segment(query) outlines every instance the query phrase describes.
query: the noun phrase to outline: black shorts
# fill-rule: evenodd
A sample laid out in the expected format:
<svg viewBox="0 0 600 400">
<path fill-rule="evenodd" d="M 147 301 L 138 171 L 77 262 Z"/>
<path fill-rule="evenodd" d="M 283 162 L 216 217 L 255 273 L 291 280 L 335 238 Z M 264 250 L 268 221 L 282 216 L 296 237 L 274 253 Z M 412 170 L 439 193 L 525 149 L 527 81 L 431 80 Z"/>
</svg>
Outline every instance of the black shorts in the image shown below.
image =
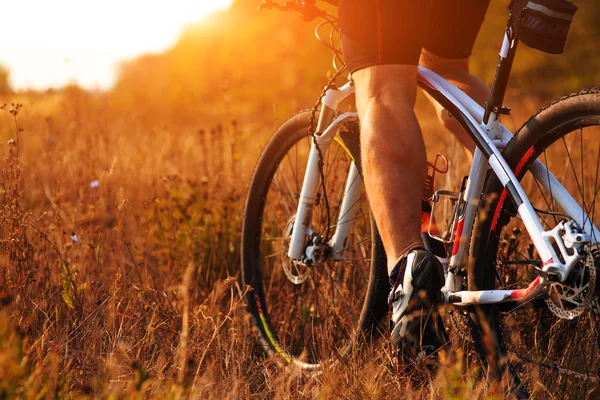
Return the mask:
<svg viewBox="0 0 600 400">
<path fill-rule="evenodd" d="M 342 49 L 347 66 L 351 73 L 368 66 L 387 64 L 417 65 L 423 48 L 440 57 L 451 59 L 467 59 L 471 54 L 474 43 L 483 21 L 489 4 L 489 0 L 340 0 L 339 19 Z"/>
</svg>

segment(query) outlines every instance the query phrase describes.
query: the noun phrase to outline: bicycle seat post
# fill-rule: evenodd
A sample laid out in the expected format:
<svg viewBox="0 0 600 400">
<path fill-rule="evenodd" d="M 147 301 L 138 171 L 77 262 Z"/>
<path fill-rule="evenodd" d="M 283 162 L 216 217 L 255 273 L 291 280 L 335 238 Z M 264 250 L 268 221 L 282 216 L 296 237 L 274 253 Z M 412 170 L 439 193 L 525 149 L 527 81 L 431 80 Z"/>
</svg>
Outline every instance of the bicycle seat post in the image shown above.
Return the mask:
<svg viewBox="0 0 600 400">
<path fill-rule="evenodd" d="M 489 99 L 484 105 L 484 110 L 483 123 L 487 125 L 491 115 L 494 114 L 494 119 L 503 114 L 507 115 L 510 113 L 510 109 L 504 106 L 503 103 L 507 86 L 518 44 L 518 35 L 519 27 L 514 28 L 512 13 L 509 17 L 505 32 L 504 38 L 494 79 L 491 88 Z"/>
</svg>

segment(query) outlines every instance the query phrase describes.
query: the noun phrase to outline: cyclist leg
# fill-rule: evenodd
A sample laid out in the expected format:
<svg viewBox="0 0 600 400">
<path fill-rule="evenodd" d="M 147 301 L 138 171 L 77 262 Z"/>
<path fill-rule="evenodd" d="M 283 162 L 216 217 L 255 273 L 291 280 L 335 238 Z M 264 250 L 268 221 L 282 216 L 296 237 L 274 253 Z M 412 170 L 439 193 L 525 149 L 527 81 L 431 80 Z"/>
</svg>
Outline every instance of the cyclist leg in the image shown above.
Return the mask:
<svg viewBox="0 0 600 400">
<path fill-rule="evenodd" d="M 437 56 L 429 51 L 424 49 L 421 55 L 420 64 L 435 72 L 446 79 L 475 100 L 478 104 L 482 105 L 488 100 L 490 89 L 481 79 L 469 73 L 469 58 L 461 59 L 450 59 Z M 473 153 L 475 146 L 474 142 L 455 119 L 444 109 L 437 102 L 433 102 L 438 116 L 445 127 L 449 129 L 469 153 Z"/>
<path fill-rule="evenodd" d="M 397 345 L 405 368 L 416 362 L 421 354 L 432 355 L 442 346 L 444 341 L 431 316 L 431 306 L 442 301 L 441 290 L 444 280 L 443 268 L 436 257 L 424 249 L 420 231 L 420 220 L 423 183 L 426 173 L 426 156 L 424 143 L 420 128 L 413 110 L 416 96 L 416 79 L 417 67 L 413 65 L 378 65 L 362 69 L 354 74 L 357 108 L 361 124 L 361 153 L 366 189 L 388 257 L 388 271 L 392 288 L 389 299 L 392 306 L 392 340 Z"/>
<path fill-rule="evenodd" d="M 375 217 L 388 257 L 388 272 L 391 272 L 399 257 L 411 249 L 423 245 L 420 232 L 420 208 L 423 184 L 426 173 L 426 158 L 425 147 L 420 128 L 413 110 L 416 97 L 416 65 L 376 65 L 356 71 L 353 75 L 356 87 L 356 103 L 361 125 L 361 152 L 366 188 Z"/>
<path fill-rule="evenodd" d="M 411 0 L 342 0 L 339 11 L 343 53 L 355 83 L 357 109 L 361 123 L 361 149 L 366 189 L 374 216 L 377 223 L 388 258 L 388 272 L 391 272 L 400 257 L 414 247 L 423 245 L 420 233 L 420 202 L 426 169 L 425 147 L 419 126 L 413 111 L 416 95 L 416 68 L 422 48 L 424 26 L 421 21 L 427 16 L 429 0 L 425 0 L 419 4 Z"/>
<path fill-rule="evenodd" d="M 439 336 L 434 332 L 429 314 L 431 305 L 441 301 L 441 289 L 444 279 L 443 268 L 435 256 L 424 249 L 420 231 L 421 197 L 427 167 L 424 141 L 413 109 L 415 105 L 417 65 L 422 48 L 423 22 L 429 12 L 428 1 L 415 2 L 411 0 L 343 0 L 340 9 L 340 19 L 343 52 L 356 86 L 356 103 L 361 125 L 361 155 L 367 194 L 388 258 L 388 270 L 392 288 L 389 299 L 392 306 L 392 338 L 404 360 L 411 363 L 427 348 L 428 355 L 439 348 Z"/>
<path fill-rule="evenodd" d="M 429 25 L 430 27 L 424 40 L 424 48 L 421 55 L 420 63 L 448 80 L 471 97 L 481 105 L 489 98 L 489 87 L 482 81 L 469 72 L 469 62 L 473 47 L 489 5 L 489 0 L 459 0 L 451 2 L 444 0 L 436 0 L 430 15 Z M 472 153 L 475 147 L 473 142 L 454 118 L 434 102 L 439 117 L 443 123 L 455 136 L 464 147 Z"/>
</svg>

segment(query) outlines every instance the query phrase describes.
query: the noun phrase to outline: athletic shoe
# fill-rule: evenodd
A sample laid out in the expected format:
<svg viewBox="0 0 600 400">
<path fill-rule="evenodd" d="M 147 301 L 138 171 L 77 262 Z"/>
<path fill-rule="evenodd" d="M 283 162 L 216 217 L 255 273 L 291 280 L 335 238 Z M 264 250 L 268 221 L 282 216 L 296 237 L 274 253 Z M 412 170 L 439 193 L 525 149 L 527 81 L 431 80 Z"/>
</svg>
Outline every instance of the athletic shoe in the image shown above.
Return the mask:
<svg viewBox="0 0 600 400">
<path fill-rule="evenodd" d="M 441 290 L 445 282 L 443 267 L 435 255 L 424 249 L 418 248 L 411 251 L 398 262 L 390 276 L 390 284 L 392 288 L 387 302 L 392 306 L 391 333 L 392 341 L 397 348 L 401 361 L 414 365 L 423 359 L 428 360 L 445 343 L 444 334 L 440 331 L 439 318 L 433 315 L 432 310 L 433 305 L 443 303 L 443 297 Z"/>
</svg>

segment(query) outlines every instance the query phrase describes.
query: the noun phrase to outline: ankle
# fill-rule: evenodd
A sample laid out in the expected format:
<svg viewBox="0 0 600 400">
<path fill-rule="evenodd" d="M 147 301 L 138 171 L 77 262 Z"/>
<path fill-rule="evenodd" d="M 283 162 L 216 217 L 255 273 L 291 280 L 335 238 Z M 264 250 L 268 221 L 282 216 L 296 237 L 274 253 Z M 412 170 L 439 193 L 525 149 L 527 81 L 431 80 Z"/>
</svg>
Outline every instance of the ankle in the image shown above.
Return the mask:
<svg viewBox="0 0 600 400">
<path fill-rule="evenodd" d="M 400 255 L 395 258 L 388 258 L 388 276 L 391 278 L 394 270 L 407 255 L 411 252 L 417 249 L 423 249 L 424 247 L 422 240 L 418 240 L 411 242 L 400 250 L 397 254 Z M 394 261 L 390 263 L 390 260 L 394 260 Z"/>
</svg>

